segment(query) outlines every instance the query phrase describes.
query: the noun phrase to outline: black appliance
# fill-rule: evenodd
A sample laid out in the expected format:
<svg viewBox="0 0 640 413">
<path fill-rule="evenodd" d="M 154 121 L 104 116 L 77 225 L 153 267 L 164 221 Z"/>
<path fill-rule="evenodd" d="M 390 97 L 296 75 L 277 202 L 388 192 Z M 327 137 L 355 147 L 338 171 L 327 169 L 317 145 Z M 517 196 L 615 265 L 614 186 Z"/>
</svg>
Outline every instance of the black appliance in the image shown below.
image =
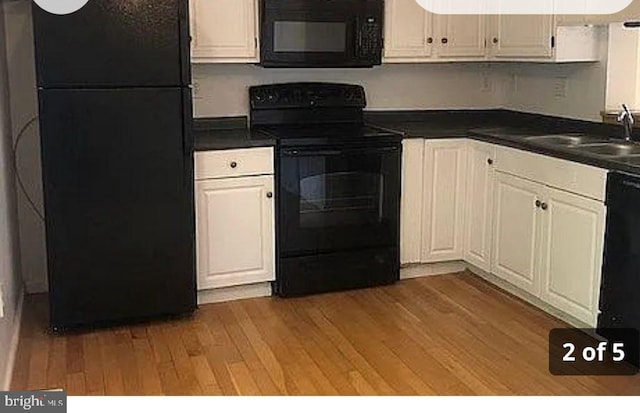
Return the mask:
<svg viewBox="0 0 640 413">
<path fill-rule="evenodd" d="M 606 202 L 607 208 L 607 216 L 600 301 L 600 313 L 598 321 L 598 329 L 634 328 L 640 332 L 640 177 L 617 172 L 611 172 L 608 177 Z"/>
<path fill-rule="evenodd" d="M 388 284 L 399 280 L 399 222 L 401 175 L 401 134 L 363 124 L 362 110 L 366 105 L 364 89 L 360 86 L 322 83 L 294 83 L 251 87 L 250 92 L 252 128 L 277 140 L 276 178 L 277 182 L 277 277 L 274 291 L 282 297 Z"/>
<path fill-rule="evenodd" d="M 267 67 L 370 67 L 381 64 L 383 41 L 384 0 L 339 0 L 333 1 L 321 0 L 260 0 L 261 65 Z"/>
<path fill-rule="evenodd" d="M 88 326 L 166 315 L 189 313 L 196 308 L 193 172 L 188 12 L 185 0 L 91 0 L 81 10 L 69 15 L 53 15 L 33 5 L 33 13 L 45 205 L 50 309 L 52 328 Z"/>
</svg>

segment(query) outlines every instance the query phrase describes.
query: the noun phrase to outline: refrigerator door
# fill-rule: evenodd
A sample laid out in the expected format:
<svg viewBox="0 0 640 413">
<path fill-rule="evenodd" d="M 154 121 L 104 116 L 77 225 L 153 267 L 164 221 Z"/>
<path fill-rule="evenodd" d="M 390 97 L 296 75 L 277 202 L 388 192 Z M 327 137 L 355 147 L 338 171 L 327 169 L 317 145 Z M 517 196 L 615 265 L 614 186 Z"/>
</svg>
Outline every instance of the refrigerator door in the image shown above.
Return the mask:
<svg viewBox="0 0 640 413">
<path fill-rule="evenodd" d="M 184 86 L 190 83 L 188 4 L 187 0 L 90 0 L 81 10 L 69 15 L 53 15 L 33 4 L 33 13 L 37 78 L 38 86 L 44 88 L 74 88 L 148 86 Z"/>
<path fill-rule="evenodd" d="M 41 130 L 51 314 L 52 327 L 66 327 L 190 312 L 196 307 L 193 172 L 192 145 L 189 130 L 191 120 L 189 88 L 142 89 L 112 90 L 40 90 Z"/>
</svg>

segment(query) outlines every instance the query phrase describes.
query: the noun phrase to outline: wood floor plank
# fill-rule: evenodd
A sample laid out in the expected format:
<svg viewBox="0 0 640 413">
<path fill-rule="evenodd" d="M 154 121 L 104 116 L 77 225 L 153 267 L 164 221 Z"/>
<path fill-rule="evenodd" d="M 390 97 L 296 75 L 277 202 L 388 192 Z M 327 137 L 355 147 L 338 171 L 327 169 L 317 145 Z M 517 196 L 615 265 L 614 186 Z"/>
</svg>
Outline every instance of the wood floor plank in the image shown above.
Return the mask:
<svg viewBox="0 0 640 413">
<path fill-rule="evenodd" d="M 49 331 L 47 296 L 28 296 L 25 300 L 25 309 L 11 388 L 16 391 L 63 387 L 72 395 L 472 395 L 640 395 L 640 376 L 552 376 L 548 370 L 548 335 L 551 329 L 568 325 L 468 272 L 453 274 L 405 280 L 390 286 L 288 299 L 262 298 L 204 305 L 191 317 L 79 332 L 53 334 Z"/>
</svg>

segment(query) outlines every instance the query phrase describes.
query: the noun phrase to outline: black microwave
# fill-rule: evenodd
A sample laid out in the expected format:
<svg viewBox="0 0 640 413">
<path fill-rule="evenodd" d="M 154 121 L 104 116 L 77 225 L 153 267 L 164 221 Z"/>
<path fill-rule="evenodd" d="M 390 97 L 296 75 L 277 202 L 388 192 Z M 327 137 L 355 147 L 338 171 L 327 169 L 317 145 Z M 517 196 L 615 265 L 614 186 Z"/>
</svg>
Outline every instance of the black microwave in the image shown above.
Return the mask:
<svg viewBox="0 0 640 413">
<path fill-rule="evenodd" d="M 260 23 L 261 55 L 260 64 L 265 67 L 369 67 L 382 64 L 384 0 L 260 0 Z"/>
</svg>

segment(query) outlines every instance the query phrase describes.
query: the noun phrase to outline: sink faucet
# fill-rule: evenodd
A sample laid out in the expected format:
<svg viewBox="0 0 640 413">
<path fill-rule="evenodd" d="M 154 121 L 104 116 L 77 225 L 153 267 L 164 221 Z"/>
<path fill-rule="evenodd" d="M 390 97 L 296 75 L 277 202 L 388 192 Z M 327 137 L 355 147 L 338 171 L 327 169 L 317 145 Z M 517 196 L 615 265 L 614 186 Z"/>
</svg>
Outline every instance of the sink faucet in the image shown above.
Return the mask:
<svg viewBox="0 0 640 413">
<path fill-rule="evenodd" d="M 624 139 L 631 142 L 633 134 L 633 127 L 635 120 L 633 116 L 629 110 L 626 104 L 622 104 L 623 109 L 618 116 L 617 121 L 622 123 L 624 128 Z"/>
</svg>

